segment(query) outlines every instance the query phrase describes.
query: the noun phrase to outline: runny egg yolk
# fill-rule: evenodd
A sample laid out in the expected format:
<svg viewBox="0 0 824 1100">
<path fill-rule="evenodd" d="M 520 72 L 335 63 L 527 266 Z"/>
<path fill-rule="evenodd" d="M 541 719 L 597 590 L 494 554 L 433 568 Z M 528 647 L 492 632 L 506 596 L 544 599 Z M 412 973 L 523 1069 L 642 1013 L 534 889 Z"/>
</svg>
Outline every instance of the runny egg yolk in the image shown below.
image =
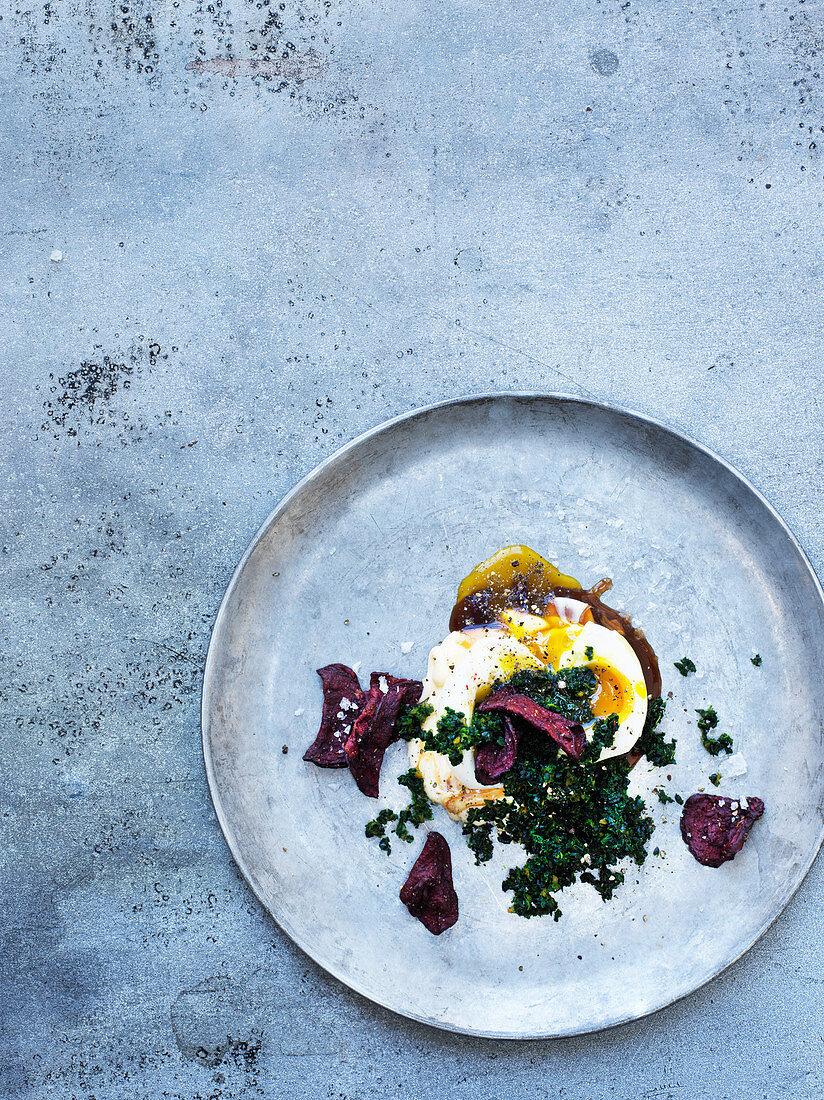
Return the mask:
<svg viewBox="0 0 824 1100">
<path fill-rule="evenodd" d="M 507 630 L 515 637 L 521 641 L 542 661 L 549 664 L 557 670 L 561 655 L 567 651 L 580 631 L 580 625 L 555 617 L 542 618 L 526 613 L 504 611 L 500 617 Z"/>
<path fill-rule="evenodd" d="M 597 682 L 596 691 L 591 700 L 592 713 L 597 718 L 615 714 L 619 715 L 619 721 L 624 721 L 634 707 L 635 691 L 629 680 L 617 669 L 609 665 L 595 663 L 588 666 L 595 675 Z"/>
<path fill-rule="evenodd" d="M 577 625 L 567 623 L 562 625 L 560 620 L 556 620 L 554 625 L 536 635 L 536 642 L 542 651 L 541 656 L 557 671 L 561 655 L 569 649 L 580 629 Z"/>
<path fill-rule="evenodd" d="M 532 652 L 558 670 L 561 658 L 569 649 L 580 632 L 582 624 L 578 621 L 574 623 L 551 614 L 544 619 L 545 627 L 527 635 L 526 630 L 534 624 L 541 621 L 536 617 L 521 615 L 521 622 L 516 622 L 516 617 L 511 613 L 502 616 L 510 630 L 517 633 Z M 597 686 L 591 702 L 593 716 L 597 718 L 617 714 L 622 723 L 633 710 L 638 690 L 624 674 L 612 665 L 598 659 L 586 663 L 596 677 Z M 643 688 L 640 693 L 642 699 L 646 693 Z"/>
</svg>

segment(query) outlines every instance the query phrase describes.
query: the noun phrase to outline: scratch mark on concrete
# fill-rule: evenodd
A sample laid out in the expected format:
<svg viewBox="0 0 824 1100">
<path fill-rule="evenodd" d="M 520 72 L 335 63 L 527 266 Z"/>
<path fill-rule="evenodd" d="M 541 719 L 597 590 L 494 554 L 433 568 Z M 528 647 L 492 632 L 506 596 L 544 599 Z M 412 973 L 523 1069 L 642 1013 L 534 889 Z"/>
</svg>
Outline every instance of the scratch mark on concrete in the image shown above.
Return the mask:
<svg viewBox="0 0 824 1100">
<path fill-rule="evenodd" d="M 152 645 L 165 650 L 172 654 L 178 661 L 186 661 L 199 666 L 200 662 L 191 655 L 179 652 L 174 648 L 163 642 L 149 640 Z"/>
<path fill-rule="evenodd" d="M 558 377 L 574 385 L 580 393 L 598 401 L 598 395 L 584 387 L 579 381 L 542 359 L 481 330 L 461 323 L 461 331 L 478 337 L 496 346 L 513 353 L 550 371 Z M 447 315 L 437 310 L 428 310 L 431 314 L 454 324 L 453 320 Z"/>
<path fill-rule="evenodd" d="M 211 73 L 233 78 L 245 76 L 263 76 L 298 82 L 322 76 L 328 68 L 328 58 L 313 49 L 309 49 L 283 58 L 229 58 L 217 57 L 209 59 L 196 59 L 189 62 L 185 67 L 187 71 L 198 73 Z"/>
</svg>

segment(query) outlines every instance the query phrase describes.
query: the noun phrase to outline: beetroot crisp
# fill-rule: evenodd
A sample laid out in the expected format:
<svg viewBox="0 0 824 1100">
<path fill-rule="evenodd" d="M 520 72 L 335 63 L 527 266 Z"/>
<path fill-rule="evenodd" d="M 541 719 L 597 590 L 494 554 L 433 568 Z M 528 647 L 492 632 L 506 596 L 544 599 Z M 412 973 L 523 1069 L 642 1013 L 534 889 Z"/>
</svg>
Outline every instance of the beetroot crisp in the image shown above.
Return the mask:
<svg viewBox="0 0 824 1100">
<path fill-rule="evenodd" d="M 453 886 L 451 856 L 447 842 L 440 833 L 433 831 L 428 834 L 423 848 L 400 892 L 400 898 L 412 916 L 416 917 L 432 934 L 439 935 L 457 922 L 459 913 L 458 898 Z"/>
<path fill-rule="evenodd" d="M 586 744 L 586 737 L 582 725 L 565 718 L 554 712 L 548 710 L 527 696 L 516 693 L 503 688 L 491 695 L 475 709 L 479 712 L 498 711 L 524 720 L 533 727 L 546 733 L 561 746 L 572 759 L 578 761 Z"/>
<path fill-rule="evenodd" d="M 377 798 L 379 793 L 379 775 L 385 751 L 398 737 L 394 728 L 401 706 L 417 704 L 422 692 L 421 681 L 398 678 L 389 674 L 372 672 L 370 687 L 364 706 L 355 720 L 344 745 L 345 753 L 352 774 L 359 789 L 367 796 Z"/>
<path fill-rule="evenodd" d="M 489 785 L 511 770 L 515 763 L 517 755 L 519 736 L 514 722 L 508 715 L 504 715 L 503 721 L 505 745 L 501 746 L 492 742 L 488 742 L 479 746 L 476 750 L 475 763 L 475 776 L 478 782 L 484 785 Z"/>
<path fill-rule="evenodd" d="M 717 867 L 733 858 L 743 847 L 752 826 L 764 813 L 764 803 L 758 798 L 735 800 L 728 797 L 706 794 L 692 794 L 684 804 L 680 824 L 683 839 L 696 860 L 704 866 Z"/>
<path fill-rule="evenodd" d="M 356 674 L 351 668 L 342 664 L 331 664 L 317 670 L 322 682 L 323 694 L 323 704 L 321 724 L 316 739 L 304 754 L 303 759 L 325 768 L 346 767 L 349 762 L 343 745 L 351 731 L 354 721 L 362 710 L 365 698 Z"/>
</svg>

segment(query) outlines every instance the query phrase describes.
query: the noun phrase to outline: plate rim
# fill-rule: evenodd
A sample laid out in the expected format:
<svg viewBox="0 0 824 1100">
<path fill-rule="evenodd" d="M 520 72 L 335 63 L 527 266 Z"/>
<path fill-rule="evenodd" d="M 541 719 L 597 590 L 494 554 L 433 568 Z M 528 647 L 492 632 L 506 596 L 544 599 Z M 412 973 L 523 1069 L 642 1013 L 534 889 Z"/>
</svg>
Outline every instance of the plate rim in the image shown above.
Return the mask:
<svg viewBox="0 0 824 1100">
<path fill-rule="evenodd" d="M 699 990 L 735 964 L 763 937 L 785 910 L 801 886 L 817 857 L 824 841 L 824 814 L 821 819 L 818 836 L 808 860 L 800 864 L 796 878 L 776 909 L 734 956 L 713 970 L 696 984 L 692 984 L 643 1012 L 631 1012 L 594 1027 L 531 1031 L 517 1034 L 462 1026 L 399 1008 L 368 991 L 359 981 L 342 976 L 333 965 L 319 959 L 305 943 L 301 933 L 288 927 L 272 912 L 260 893 L 233 836 L 221 803 L 210 747 L 208 706 L 218 636 L 224 623 L 228 605 L 248 561 L 272 526 L 304 488 L 352 451 L 399 424 L 445 408 L 505 399 L 536 400 L 549 403 L 568 403 L 618 414 L 664 432 L 716 462 L 757 499 L 783 531 L 809 575 L 820 602 L 824 606 L 824 588 L 808 556 L 790 527 L 762 492 L 730 462 L 683 431 L 651 416 L 615 403 L 558 391 L 524 390 L 495 390 L 466 394 L 419 406 L 390 418 L 360 433 L 334 451 L 303 476 L 284 495 L 258 528 L 233 571 L 215 616 L 205 660 L 201 692 L 201 747 L 210 797 L 220 830 L 231 855 L 246 883 L 265 912 L 299 949 L 328 975 L 367 1000 L 394 1014 L 442 1031 L 479 1038 L 530 1041 L 571 1038 L 599 1033 L 658 1013 Z"/>
</svg>

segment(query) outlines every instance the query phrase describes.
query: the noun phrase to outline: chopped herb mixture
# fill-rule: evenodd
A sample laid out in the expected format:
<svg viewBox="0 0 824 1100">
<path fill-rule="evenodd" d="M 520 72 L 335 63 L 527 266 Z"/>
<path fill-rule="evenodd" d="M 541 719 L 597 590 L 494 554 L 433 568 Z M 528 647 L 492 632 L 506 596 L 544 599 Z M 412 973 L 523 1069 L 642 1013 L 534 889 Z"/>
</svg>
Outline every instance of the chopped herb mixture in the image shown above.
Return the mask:
<svg viewBox="0 0 824 1100">
<path fill-rule="evenodd" d="M 407 827 L 408 823 L 416 827 L 433 818 L 432 806 L 424 790 L 423 780 L 417 768 L 411 768 L 398 778 L 398 783 L 407 788 L 412 796 L 410 804 L 400 812 L 395 830 L 399 838 L 411 844 L 413 838 Z"/>
<path fill-rule="evenodd" d="M 435 731 L 423 731 L 422 726 L 433 710 L 428 704 L 417 704 L 402 711 L 395 729 L 403 740 L 409 741 L 416 738 L 423 739 L 424 751 L 433 751 L 446 756 L 454 766 L 459 764 L 464 752 L 483 743 L 491 742 L 502 747 L 505 743 L 503 717 L 496 713 L 475 713 L 468 726 L 463 714 L 447 707 L 439 720 Z M 506 686 L 516 692 L 527 695 L 546 708 L 574 721 L 587 722 L 592 721 L 592 713 L 588 701 L 597 683 L 594 673 L 589 668 L 579 667 L 562 672 L 521 670 L 506 682 Z M 492 687 L 492 694 L 504 684 L 497 681 Z"/>
<path fill-rule="evenodd" d="M 421 729 L 423 723 L 433 712 L 432 706 L 426 703 L 419 703 L 414 705 L 402 707 L 394 727 L 395 731 L 402 740 L 408 741 L 422 736 Z"/>
<path fill-rule="evenodd" d="M 751 659 L 751 663 L 756 667 L 760 667 L 762 664 L 762 658 L 760 654 L 756 653 Z"/>
<path fill-rule="evenodd" d="M 416 827 L 433 817 L 432 806 L 424 791 L 423 780 L 417 768 L 412 768 L 398 778 L 398 783 L 407 788 L 412 796 L 411 803 L 398 814 L 388 808 L 380 811 L 376 818 L 366 824 L 365 835 L 369 838 L 380 838 L 379 847 L 388 854 L 392 851 L 390 839 L 386 834 L 386 827 L 391 822 L 395 822 L 393 832 L 402 840 L 408 843 L 413 842 L 413 835 L 408 828 L 409 823 Z"/>
<path fill-rule="evenodd" d="M 556 894 L 576 881 L 589 882 L 605 901 L 626 878 L 619 865 L 625 858 L 643 864 L 654 825 L 641 798 L 628 796 L 630 764 L 625 755 L 597 763 L 603 749 L 613 744 L 619 721 L 617 714 L 593 720 L 590 701 L 598 682 L 590 668 L 582 667 L 556 672 L 549 670 L 520 670 L 507 681 L 492 684 L 493 693 L 504 686 L 569 719 L 591 725 L 588 742 L 578 763 L 544 733 L 523 723 L 515 766 L 500 779 L 506 796 L 470 810 L 462 832 L 479 865 L 491 859 L 495 844 L 521 844 L 527 853 L 524 864 L 510 868 L 501 886 L 512 893 L 511 911 L 522 916 L 552 915 L 556 921 L 562 915 Z M 403 708 L 395 727 L 402 740 L 422 739 L 426 751 L 440 752 L 457 765 L 465 751 L 484 742 L 504 743 L 503 721 L 499 713 L 475 714 L 468 725 L 463 714 L 447 708 L 434 731 L 421 728 L 433 710 L 427 703 Z M 419 771 L 412 769 L 398 780 L 411 791 L 412 801 L 399 815 L 385 809 L 365 828 L 368 836 L 378 837 L 381 848 L 390 851 L 389 824 L 401 840 L 411 841 L 410 828 L 432 818 L 432 810 Z M 666 707 L 661 698 L 649 699 L 647 721 L 636 748 L 655 766 L 671 765 L 675 758 L 675 741 L 667 741 L 659 729 Z M 655 792 L 662 803 L 674 801 L 660 786 Z"/>
<path fill-rule="evenodd" d="M 689 658 L 685 656 L 680 661 L 674 662 L 674 666 L 680 673 L 683 677 L 687 677 L 691 673 L 696 673 L 696 667 L 693 661 Z"/>
<path fill-rule="evenodd" d="M 500 716 L 491 714 L 475 714 L 468 727 L 463 714 L 447 707 L 443 716 L 438 720 L 436 731 L 424 731 L 421 726 L 432 713 L 432 707 L 427 704 L 418 704 L 403 711 L 395 728 L 403 740 L 423 739 L 425 751 L 433 751 L 446 756 L 453 765 L 457 765 L 466 750 L 487 741 L 504 744 L 503 722 Z"/>
<path fill-rule="evenodd" d="M 468 726 L 463 714 L 448 707 L 438 721 L 436 731 L 421 731 L 416 736 L 422 737 L 425 751 L 433 751 L 448 757 L 453 766 L 459 764 L 465 751 L 487 741 L 504 746 L 504 733 L 502 716 L 495 714 L 474 714 Z"/>
<path fill-rule="evenodd" d="M 697 724 L 700 732 L 703 747 L 711 755 L 716 756 L 722 751 L 728 754 L 733 752 L 733 740 L 728 734 L 721 734 L 717 737 L 710 737 L 709 732 L 718 726 L 719 719 L 714 707 L 710 705 L 706 708 L 696 708 L 696 712 L 699 716 Z"/>
<path fill-rule="evenodd" d="M 637 751 L 648 759 L 653 766 L 667 766 L 675 763 L 675 752 L 676 744 L 675 740 L 667 741 L 664 735 L 659 729 L 660 724 L 665 714 L 666 702 L 660 697 L 649 699 L 647 717 L 643 732 L 637 743 Z"/>
<path fill-rule="evenodd" d="M 463 832 L 478 864 L 488 861 L 493 853 L 495 835 L 500 844 L 520 843 L 528 853 L 524 865 L 510 869 L 501 886 L 513 893 L 511 911 L 524 917 L 551 914 L 556 921 L 561 915 L 556 893 L 578 880 L 591 884 L 606 901 L 626 877 L 617 864 L 627 857 L 642 865 L 654 826 L 641 798 L 627 795 L 630 765 L 624 756 L 595 763 L 603 747 L 612 743 L 619 719 L 614 715 L 594 722 L 594 734 L 578 764 L 549 739 L 532 729 L 524 729 L 515 766 L 502 780 L 506 798 L 470 809 Z M 663 755 L 672 763 L 674 743 L 666 743 L 656 730 L 665 710 L 659 699 L 651 701 L 644 737 L 653 754 Z M 543 687 L 542 678 L 553 679 L 553 673 L 518 673 L 518 692 L 530 694 L 529 687 Z M 579 696 L 576 718 L 587 720 Z M 563 674 L 568 682 L 570 671 Z"/>
<path fill-rule="evenodd" d="M 721 780 L 721 774 L 717 772 L 712 774 L 708 777 L 710 782 L 717 788 L 720 784 Z"/>
<path fill-rule="evenodd" d="M 385 835 L 386 831 L 386 825 L 390 822 L 397 819 L 398 815 L 388 808 L 381 811 L 376 818 L 366 824 L 365 829 L 365 834 L 367 838 L 380 838 L 379 843 L 379 847 L 387 853 L 391 853 L 391 844 L 389 838 Z"/>
<path fill-rule="evenodd" d="M 652 791 L 657 795 L 659 802 L 663 804 L 674 803 L 675 799 L 671 796 L 661 787 L 655 787 Z"/>
</svg>

